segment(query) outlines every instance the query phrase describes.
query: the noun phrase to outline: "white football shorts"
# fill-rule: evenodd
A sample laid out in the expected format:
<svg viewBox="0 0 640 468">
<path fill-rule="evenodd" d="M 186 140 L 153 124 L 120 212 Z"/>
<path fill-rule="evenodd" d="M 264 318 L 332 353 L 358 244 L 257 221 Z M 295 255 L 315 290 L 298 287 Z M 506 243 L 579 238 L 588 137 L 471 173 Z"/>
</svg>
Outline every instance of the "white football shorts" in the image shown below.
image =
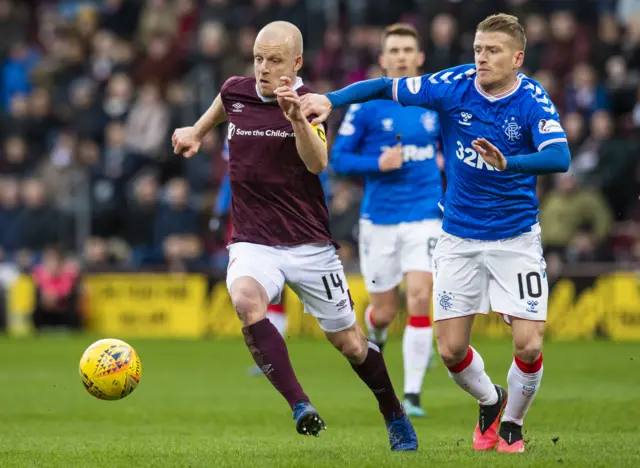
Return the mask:
<svg viewBox="0 0 640 468">
<path fill-rule="evenodd" d="M 510 316 L 533 321 L 547 321 L 548 284 L 541 242 L 540 225 L 536 224 L 527 232 L 512 238 L 495 241 L 483 241 L 464 239 L 444 232 L 440 237 L 434 252 L 434 284 L 433 297 L 435 321 L 476 314 L 488 314 L 490 309 L 502 315 L 508 324 Z"/>
<path fill-rule="evenodd" d="M 293 247 L 277 247 L 241 242 L 228 245 L 230 257 L 226 280 L 228 291 L 236 278 L 246 276 L 251 277 L 263 286 L 271 303 L 279 303 L 286 282 L 298 296 L 304 305 L 305 313 L 310 313 L 317 319 L 320 326 L 325 332 L 337 332 L 350 328 L 357 321 L 342 264 L 333 245 L 320 243 L 302 245 Z"/>
<path fill-rule="evenodd" d="M 412 271 L 427 272 L 432 272 L 432 256 L 438 239 L 442 232 L 442 224 L 440 219 L 430 219 L 421 221 L 387 225 L 374 224 L 367 220 L 360 220 L 359 247 L 360 267 L 368 292 L 373 293 L 382 293 L 393 289 L 401 283 L 405 274 Z"/>
</svg>

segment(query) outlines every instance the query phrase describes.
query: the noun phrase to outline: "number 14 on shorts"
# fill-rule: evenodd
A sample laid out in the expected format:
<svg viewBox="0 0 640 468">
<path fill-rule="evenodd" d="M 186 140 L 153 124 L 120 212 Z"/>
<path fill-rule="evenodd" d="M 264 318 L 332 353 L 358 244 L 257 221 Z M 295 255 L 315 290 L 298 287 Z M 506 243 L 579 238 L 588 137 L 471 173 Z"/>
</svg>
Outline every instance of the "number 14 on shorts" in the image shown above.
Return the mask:
<svg viewBox="0 0 640 468">
<path fill-rule="evenodd" d="M 330 275 L 326 275 L 322 276 L 322 280 L 324 285 L 328 301 L 333 299 L 331 288 L 329 283 L 331 283 L 334 289 L 340 288 L 343 295 L 345 292 L 343 282 L 339 274 L 330 273 Z"/>
</svg>

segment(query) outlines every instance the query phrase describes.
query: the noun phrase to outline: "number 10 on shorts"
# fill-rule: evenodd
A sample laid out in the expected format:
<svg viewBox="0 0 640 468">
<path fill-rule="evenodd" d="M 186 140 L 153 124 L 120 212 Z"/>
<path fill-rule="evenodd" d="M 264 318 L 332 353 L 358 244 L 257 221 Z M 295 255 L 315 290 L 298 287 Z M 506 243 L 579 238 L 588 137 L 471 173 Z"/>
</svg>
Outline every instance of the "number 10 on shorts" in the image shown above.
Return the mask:
<svg viewBox="0 0 640 468">
<path fill-rule="evenodd" d="M 540 298 L 542 294 L 542 282 L 540 272 L 530 272 L 523 276 L 523 273 L 517 274 L 520 297 L 520 299 L 525 299 L 525 297 L 534 298 Z M 525 285 L 526 287 L 526 297 L 525 294 Z"/>
</svg>

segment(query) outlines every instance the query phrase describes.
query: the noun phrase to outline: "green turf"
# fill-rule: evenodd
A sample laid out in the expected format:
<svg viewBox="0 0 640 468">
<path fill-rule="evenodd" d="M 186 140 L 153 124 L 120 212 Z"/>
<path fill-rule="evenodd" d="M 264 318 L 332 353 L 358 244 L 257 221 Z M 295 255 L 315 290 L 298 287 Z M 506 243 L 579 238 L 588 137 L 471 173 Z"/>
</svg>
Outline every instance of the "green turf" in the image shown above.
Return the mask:
<svg viewBox="0 0 640 468">
<path fill-rule="evenodd" d="M 430 417 L 414 422 L 421 443 L 418 454 L 390 454 L 384 425 L 372 397 L 347 364 L 327 343 L 312 341 L 291 341 L 290 352 L 299 377 L 329 427 L 318 439 L 297 435 L 287 405 L 263 377 L 247 377 L 250 356 L 240 341 L 171 342 L 131 340 L 143 360 L 142 382 L 136 391 L 122 402 L 98 401 L 85 392 L 77 374 L 78 359 L 92 338 L 51 337 L 39 339 L 17 340 L 0 339 L 0 467 L 240 467 L 407 467 L 452 466 L 495 467 L 537 466 L 640 467 L 640 345 L 603 342 L 549 343 L 545 350 L 545 374 L 541 390 L 527 420 L 528 454 L 473 453 L 470 443 L 478 406 L 451 382 L 441 364 L 428 373 L 423 398 Z M 494 381 L 504 384 L 512 352 L 507 342 L 476 341 Z M 391 342 L 385 352 L 397 388 L 402 386 L 400 342 Z"/>
</svg>

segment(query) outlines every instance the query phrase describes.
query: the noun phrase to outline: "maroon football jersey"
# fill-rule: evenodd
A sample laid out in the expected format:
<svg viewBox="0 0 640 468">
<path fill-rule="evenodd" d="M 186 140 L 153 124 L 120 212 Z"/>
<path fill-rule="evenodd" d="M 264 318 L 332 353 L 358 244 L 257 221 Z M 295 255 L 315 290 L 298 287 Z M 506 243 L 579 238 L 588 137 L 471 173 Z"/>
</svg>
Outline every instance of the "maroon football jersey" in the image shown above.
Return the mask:
<svg viewBox="0 0 640 468">
<path fill-rule="evenodd" d="M 276 100 L 262 97 L 258 92 L 255 78 L 232 77 L 225 82 L 220 93 L 228 120 L 229 164 L 229 176 L 232 194 L 231 203 L 232 232 L 231 242 L 245 242 L 273 246 L 291 246 L 319 242 L 332 242 L 329 227 L 329 219 L 322 186 L 318 176 L 308 171 L 297 151 L 292 125 L 285 117 Z M 301 95 L 312 92 L 298 80 L 296 84 L 296 92 Z"/>
</svg>

